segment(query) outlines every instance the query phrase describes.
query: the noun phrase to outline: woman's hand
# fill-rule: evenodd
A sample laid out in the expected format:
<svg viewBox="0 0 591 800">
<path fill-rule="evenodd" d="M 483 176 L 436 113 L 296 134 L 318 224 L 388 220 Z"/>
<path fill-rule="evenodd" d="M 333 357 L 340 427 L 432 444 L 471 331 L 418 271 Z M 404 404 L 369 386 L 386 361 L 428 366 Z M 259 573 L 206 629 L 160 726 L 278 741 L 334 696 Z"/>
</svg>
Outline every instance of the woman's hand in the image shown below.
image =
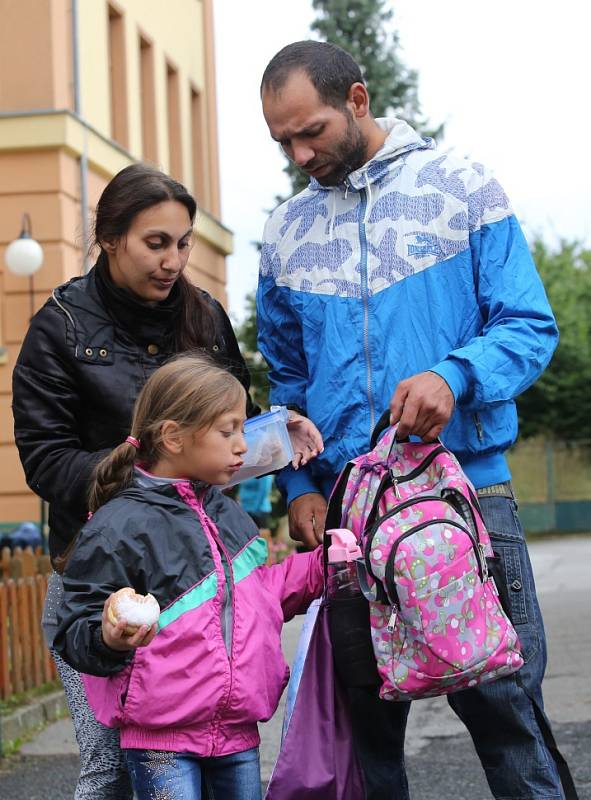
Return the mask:
<svg viewBox="0 0 591 800">
<path fill-rule="evenodd" d="M 151 626 L 145 625 L 134 628 L 133 633 L 125 633 L 128 624 L 125 619 L 120 619 L 114 625 L 108 613 L 109 605 L 114 595 L 112 593 L 105 602 L 102 615 L 102 637 L 105 644 L 112 649 L 123 652 L 146 646 L 152 641 L 156 634 L 157 630 L 157 624 Z"/>
<path fill-rule="evenodd" d="M 291 463 L 295 470 L 304 465 L 310 460 L 323 452 L 324 447 L 322 437 L 319 431 L 313 422 L 308 418 L 292 410 L 289 410 L 289 418 L 287 422 L 287 428 L 294 452 L 294 456 Z"/>
</svg>

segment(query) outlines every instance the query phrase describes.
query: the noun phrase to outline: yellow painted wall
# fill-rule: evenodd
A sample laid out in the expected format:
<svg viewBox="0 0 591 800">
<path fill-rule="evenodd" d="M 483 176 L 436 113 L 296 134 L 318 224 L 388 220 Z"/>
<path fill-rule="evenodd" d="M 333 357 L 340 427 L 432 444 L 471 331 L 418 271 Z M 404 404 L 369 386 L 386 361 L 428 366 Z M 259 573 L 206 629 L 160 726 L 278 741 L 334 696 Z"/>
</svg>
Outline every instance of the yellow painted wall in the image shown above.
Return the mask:
<svg viewBox="0 0 591 800">
<path fill-rule="evenodd" d="M 126 56 L 128 147 L 113 142 L 108 52 L 109 32 L 109 6 L 106 0 L 78 0 L 81 116 L 74 113 L 71 13 L 73 0 L 0 0 L 0 349 L 0 523 L 39 519 L 39 500 L 27 489 L 13 439 L 11 405 L 11 375 L 32 312 L 28 279 L 9 274 L 4 265 L 4 250 L 20 231 L 22 213 L 30 214 L 34 235 L 44 249 L 44 264 L 33 280 L 33 308 L 41 307 L 55 286 L 82 272 L 86 244 L 83 240 L 80 159 L 84 154 L 88 161 L 88 218 L 108 180 L 123 167 L 143 156 L 140 103 L 139 33 L 154 46 L 158 165 L 168 172 L 166 64 L 167 60 L 179 73 L 183 181 L 193 190 L 190 88 L 199 90 L 203 103 L 206 162 L 203 169 L 208 203 L 196 222 L 196 243 L 189 262 L 189 277 L 224 303 L 226 299 L 225 255 L 232 250 L 232 234 L 219 221 L 219 197 L 212 43 L 203 39 L 211 34 L 212 0 L 112 0 L 111 6 L 123 15 Z"/>
<path fill-rule="evenodd" d="M 202 3 L 196 0 L 114 0 L 112 5 L 124 15 L 127 72 L 129 143 L 128 148 L 134 159 L 142 159 L 142 135 L 141 137 L 139 38 L 140 34 L 152 43 L 154 49 L 158 154 L 158 165 L 165 171 L 169 171 L 167 115 L 166 62 L 178 69 L 180 86 L 183 168 L 183 181 L 192 188 L 192 162 L 190 120 L 190 84 L 203 93 L 206 87 L 205 77 L 204 48 L 197 43 L 203 43 Z M 105 136 L 111 136 L 111 119 L 108 64 L 108 4 L 99 0 L 84 3 L 79 26 L 82 113 L 89 123 Z"/>
</svg>

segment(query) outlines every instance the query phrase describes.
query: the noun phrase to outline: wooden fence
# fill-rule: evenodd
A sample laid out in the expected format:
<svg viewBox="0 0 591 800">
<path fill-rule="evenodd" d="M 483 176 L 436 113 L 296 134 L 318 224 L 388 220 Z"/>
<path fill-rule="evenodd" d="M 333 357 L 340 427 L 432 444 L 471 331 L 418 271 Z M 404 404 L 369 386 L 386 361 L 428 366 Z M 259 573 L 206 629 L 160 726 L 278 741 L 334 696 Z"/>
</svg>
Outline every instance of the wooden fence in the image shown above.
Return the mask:
<svg viewBox="0 0 591 800">
<path fill-rule="evenodd" d="M 15 548 L 11 553 L 10 548 L 3 548 L 0 557 L 0 700 L 6 700 L 12 695 L 36 688 L 57 678 L 57 672 L 44 640 L 41 624 L 42 609 L 47 588 L 47 577 L 51 570 L 49 557 L 36 550 Z"/>
</svg>

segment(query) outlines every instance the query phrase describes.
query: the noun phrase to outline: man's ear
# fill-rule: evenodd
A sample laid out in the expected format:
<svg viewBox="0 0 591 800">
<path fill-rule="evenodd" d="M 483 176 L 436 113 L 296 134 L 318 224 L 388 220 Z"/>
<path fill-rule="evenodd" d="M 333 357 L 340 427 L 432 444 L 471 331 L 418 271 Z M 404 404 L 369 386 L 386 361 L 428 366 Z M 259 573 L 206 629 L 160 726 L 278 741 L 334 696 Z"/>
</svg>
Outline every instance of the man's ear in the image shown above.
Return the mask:
<svg viewBox="0 0 591 800">
<path fill-rule="evenodd" d="M 180 427 L 176 421 L 166 420 L 162 423 L 161 430 L 162 444 L 166 452 L 172 455 L 178 455 L 182 453 L 183 449 L 183 437 Z"/>
<path fill-rule="evenodd" d="M 362 118 L 368 115 L 369 111 L 369 96 L 366 88 L 364 84 L 360 82 L 355 82 L 350 87 L 347 95 L 347 99 L 346 103 L 354 117 L 358 118 Z"/>
</svg>

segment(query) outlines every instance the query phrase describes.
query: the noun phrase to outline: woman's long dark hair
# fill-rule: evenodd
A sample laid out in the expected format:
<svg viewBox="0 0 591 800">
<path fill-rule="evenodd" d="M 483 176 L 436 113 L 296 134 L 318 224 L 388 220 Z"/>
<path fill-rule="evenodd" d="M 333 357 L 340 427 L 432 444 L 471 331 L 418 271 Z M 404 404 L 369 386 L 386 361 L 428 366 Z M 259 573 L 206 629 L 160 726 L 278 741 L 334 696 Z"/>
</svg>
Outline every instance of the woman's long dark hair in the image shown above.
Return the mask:
<svg viewBox="0 0 591 800">
<path fill-rule="evenodd" d="M 135 163 L 118 172 L 105 188 L 97 204 L 93 237 L 91 248 L 98 247 L 100 251 L 98 263 L 108 267 L 108 256 L 100 243 L 104 241 L 115 241 L 125 236 L 137 215 L 148 208 L 168 200 L 179 202 L 186 208 L 192 224 L 195 220 L 197 206 L 195 200 L 184 185 L 158 170 L 144 163 Z M 177 317 L 175 330 L 176 348 L 178 352 L 202 348 L 210 349 L 214 343 L 215 326 L 212 308 L 201 290 L 193 284 L 182 274 L 176 282 L 181 300 L 181 312 Z"/>
</svg>

